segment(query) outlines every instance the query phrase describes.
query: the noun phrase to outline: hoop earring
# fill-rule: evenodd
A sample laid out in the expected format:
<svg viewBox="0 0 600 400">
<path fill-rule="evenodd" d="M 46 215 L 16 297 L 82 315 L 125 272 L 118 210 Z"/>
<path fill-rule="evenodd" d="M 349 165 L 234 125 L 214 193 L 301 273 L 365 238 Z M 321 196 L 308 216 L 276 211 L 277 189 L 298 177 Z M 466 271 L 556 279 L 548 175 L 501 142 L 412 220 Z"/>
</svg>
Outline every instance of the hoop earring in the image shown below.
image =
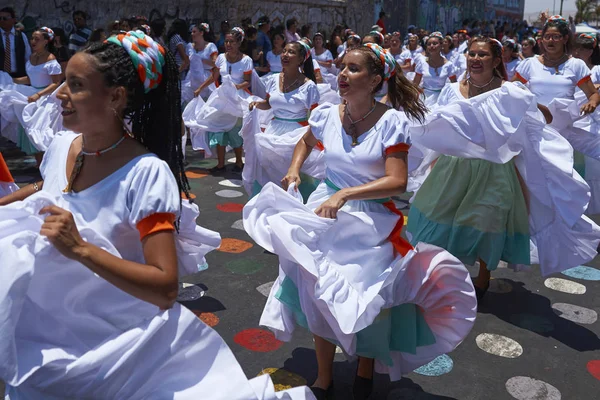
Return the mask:
<svg viewBox="0 0 600 400">
<path fill-rule="evenodd" d="M 124 120 L 119 114 L 114 107 L 112 110 L 115 116 L 119 122 L 120 122 L 125 133 L 129 135 L 129 136 L 133 138 L 133 134 L 131 130 L 125 122 Z"/>
</svg>

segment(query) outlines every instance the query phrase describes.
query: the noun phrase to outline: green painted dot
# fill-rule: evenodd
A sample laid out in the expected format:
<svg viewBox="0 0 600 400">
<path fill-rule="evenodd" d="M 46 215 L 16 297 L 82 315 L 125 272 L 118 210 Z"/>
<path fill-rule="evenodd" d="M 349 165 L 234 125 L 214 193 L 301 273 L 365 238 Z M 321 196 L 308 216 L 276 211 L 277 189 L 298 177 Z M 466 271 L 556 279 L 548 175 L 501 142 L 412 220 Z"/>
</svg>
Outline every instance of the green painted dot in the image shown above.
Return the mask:
<svg viewBox="0 0 600 400">
<path fill-rule="evenodd" d="M 232 272 L 238 274 L 246 275 L 250 275 L 255 273 L 261 270 L 264 266 L 262 263 L 254 260 L 243 258 L 245 259 L 240 259 L 228 262 L 225 267 Z"/>
</svg>

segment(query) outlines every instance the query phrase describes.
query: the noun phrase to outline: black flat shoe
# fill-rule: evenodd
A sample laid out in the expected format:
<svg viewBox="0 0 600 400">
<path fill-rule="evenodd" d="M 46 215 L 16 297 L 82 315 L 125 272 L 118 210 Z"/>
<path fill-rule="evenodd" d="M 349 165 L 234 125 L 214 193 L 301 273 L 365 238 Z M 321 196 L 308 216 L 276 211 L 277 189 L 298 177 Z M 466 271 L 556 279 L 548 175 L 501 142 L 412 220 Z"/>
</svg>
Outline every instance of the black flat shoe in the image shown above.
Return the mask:
<svg viewBox="0 0 600 400">
<path fill-rule="evenodd" d="M 332 399 L 333 393 L 333 382 L 331 382 L 331 383 L 327 389 L 323 389 L 318 387 L 315 387 L 311 386 L 310 389 L 313 394 L 317 400 L 325 400 Z"/>
<path fill-rule="evenodd" d="M 475 289 L 476 295 L 476 296 L 478 303 L 482 301 L 483 297 L 484 297 L 488 290 L 490 285 L 489 280 L 485 288 L 481 288 L 475 285 L 475 281 L 473 278 L 472 280 Z"/>
<path fill-rule="evenodd" d="M 241 173 L 243 171 L 244 165 L 243 163 L 241 167 L 237 165 L 234 166 L 232 170 L 233 172 L 237 173 Z"/>
<path fill-rule="evenodd" d="M 357 375 L 356 374 L 353 386 L 353 396 L 354 400 L 367 400 L 370 396 L 372 392 L 373 388 L 373 379 L 364 378 Z"/>
<path fill-rule="evenodd" d="M 215 166 L 215 167 L 208 169 L 209 173 L 213 174 L 218 173 L 222 173 L 226 171 L 226 170 L 225 166 L 221 167 Z"/>
</svg>

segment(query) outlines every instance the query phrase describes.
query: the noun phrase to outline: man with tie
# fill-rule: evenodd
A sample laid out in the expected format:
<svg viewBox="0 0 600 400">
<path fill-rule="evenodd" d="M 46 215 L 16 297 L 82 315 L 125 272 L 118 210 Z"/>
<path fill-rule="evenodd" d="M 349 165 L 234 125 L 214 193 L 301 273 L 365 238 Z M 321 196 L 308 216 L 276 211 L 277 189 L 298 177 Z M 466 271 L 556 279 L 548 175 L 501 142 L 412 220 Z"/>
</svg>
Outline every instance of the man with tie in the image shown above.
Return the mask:
<svg viewBox="0 0 600 400">
<path fill-rule="evenodd" d="M 0 70 L 8 73 L 13 77 L 21 77 L 26 76 L 26 64 L 31 55 L 31 48 L 27 36 L 22 32 L 15 30 L 16 16 L 14 9 L 10 7 L 5 7 L 0 10 Z"/>
</svg>

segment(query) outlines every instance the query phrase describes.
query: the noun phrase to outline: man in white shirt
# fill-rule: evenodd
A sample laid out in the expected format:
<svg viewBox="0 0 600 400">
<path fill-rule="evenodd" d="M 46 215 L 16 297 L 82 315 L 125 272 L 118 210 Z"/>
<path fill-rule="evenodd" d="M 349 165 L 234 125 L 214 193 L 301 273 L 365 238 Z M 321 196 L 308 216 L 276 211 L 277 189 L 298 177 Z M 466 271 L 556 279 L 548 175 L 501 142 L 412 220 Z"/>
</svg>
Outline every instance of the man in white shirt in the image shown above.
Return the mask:
<svg viewBox="0 0 600 400">
<path fill-rule="evenodd" d="M 16 21 L 16 15 L 14 9 L 10 7 L 5 7 L 0 10 L 0 70 L 8 73 L 13 77 L 21 77 L 26 76 L 26 70 L 25 66 L 31 55 L 31 48 L 27 36 L 22 32 L 16 31 L 15 27 Z"/>
</svg>

